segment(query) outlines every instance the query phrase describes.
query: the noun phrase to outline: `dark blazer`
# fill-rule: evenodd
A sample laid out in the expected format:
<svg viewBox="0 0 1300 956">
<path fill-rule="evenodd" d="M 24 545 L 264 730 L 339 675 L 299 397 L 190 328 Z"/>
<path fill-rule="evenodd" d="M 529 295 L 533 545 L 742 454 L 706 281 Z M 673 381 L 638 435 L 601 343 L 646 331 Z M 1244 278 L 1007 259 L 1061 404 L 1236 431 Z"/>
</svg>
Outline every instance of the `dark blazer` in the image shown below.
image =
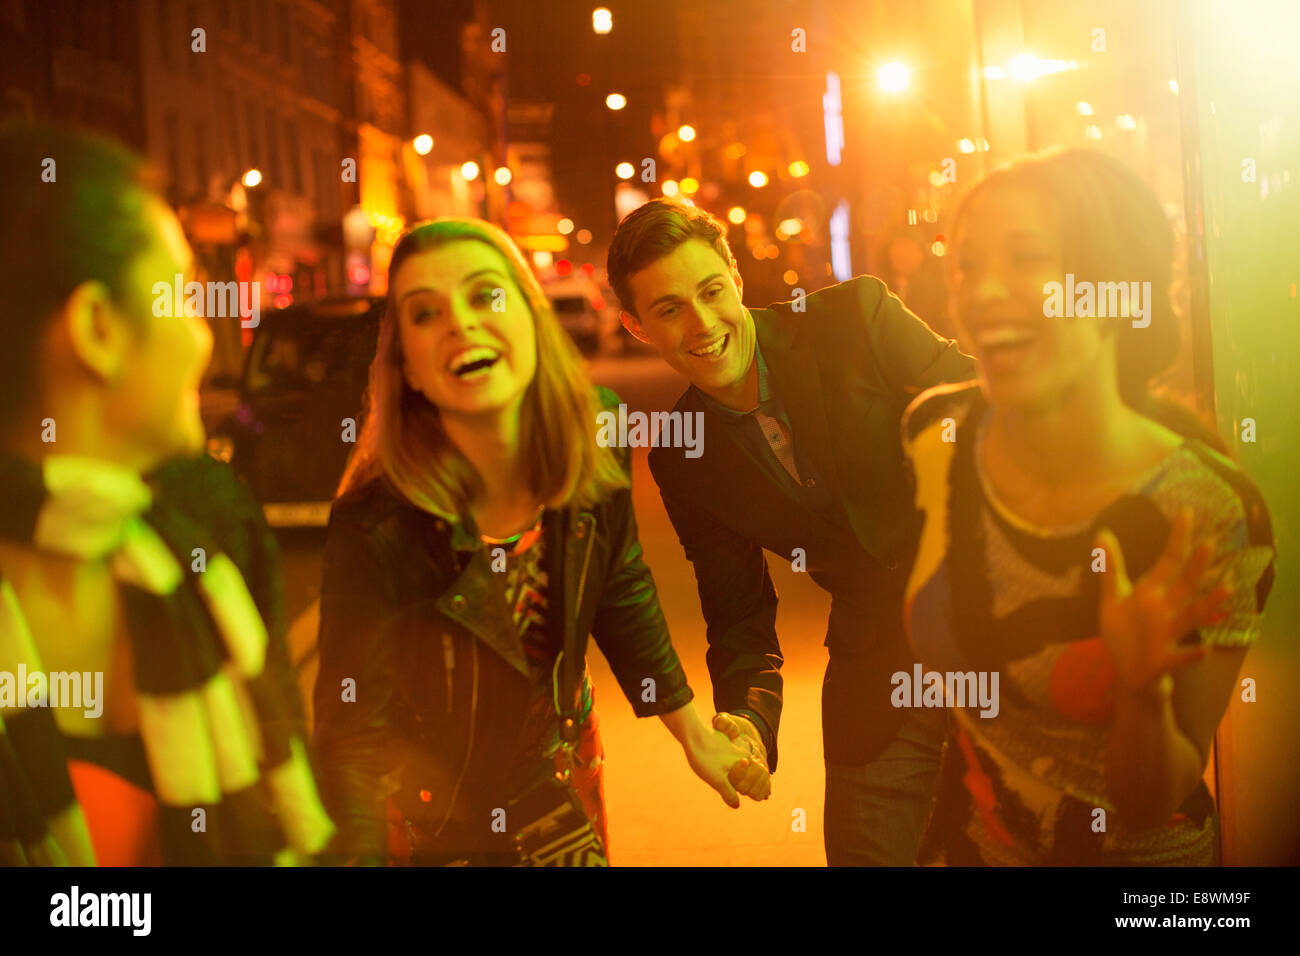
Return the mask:
<svg viewBox="0 0 1300 956">
<path fill-rule="evenodd" d="M 770 767 L 777 767 L 776 739 L 782 702 L 781 653 L 774 626 L 777 597 L 762 551 L 766 550 L 789 562 L 795 548 L 803 548 L 808 573 L 833 596 L 827 639 L 832 661 L 823 690 L 823 728 L 827 760 L 855 765 L 871 761 L 895 734 L 903 713 L 889 705 L 889 675 L 912 664 L 902 624 L 902 598 L 919 528 L 900 440 L 900 416 L 913 396 L 934 384 L 973 379 L 976 365 L 951 342 L 938 336 L 872 276 L 861 276 L 806 296 L 802 313 L 790 301 L 751 311 L 771 388 L 784 404 L 799 453 L 812 461 L 837 503 L 839 521 L 828 521 L 813 512 L 753 456 L 692 386 L 682 395 L 674 410 L 705 413 L 703 453 L 688 459 L 679 448 L 655 447 L 649 464 L 686 555 L 694 565 L 710 647 L 707 656 L 717 710 L 752 710 L 767 724 Z"/>
<path fill-rule="evenodd" d="M 534 695 L 521 640 L 507 612 L 504 585 L 469 518 L 452 523 L 410 505 L 380 478 L 337 499 L 332 508 L 324 560 L 319 641 L 321 664 L 314 695 L 316 720 L 314 747 L 323 797 L 341 832 L 334 849 L 345 857 L 378 862 L 386 853 L 385 800 L 391 796 L 421 857 L 510 857 L 511 834 L 492 831 L 492 810 L 506 806 L 521 759 L 517 747 Z M 591 633 L 638 717 L 666 713 L 685 705 L 693 696 L 671 643 L 651 575 L 643 560 L 629 490 L 624 489 L 591 508 L 545 512 L 544 547 L 549 571 L 547 625 L 565 629 L 560 638 L 581 662 Z M 355 679 L 355 702 L 342 701 L 343 679 Z M 602 388 L 604 405 L 618 407 L 618 397 Z M 445 817 L 448 821 L 439 839 L 431 838 Z M 654 679 L 653 700 L 642 681 Z"/>
</svg>

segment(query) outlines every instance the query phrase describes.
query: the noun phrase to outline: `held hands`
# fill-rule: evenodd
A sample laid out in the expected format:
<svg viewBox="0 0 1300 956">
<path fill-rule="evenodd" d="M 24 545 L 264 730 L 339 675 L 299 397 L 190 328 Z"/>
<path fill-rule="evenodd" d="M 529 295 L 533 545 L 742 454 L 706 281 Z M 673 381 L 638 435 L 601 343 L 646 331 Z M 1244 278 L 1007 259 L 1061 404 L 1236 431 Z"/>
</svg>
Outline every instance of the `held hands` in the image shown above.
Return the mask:
<svg viewBox="0 0 1300 956">
<path fill-rule="evenodd" d="M 729 775 L 729 782 L 740 792 L 757 801 L 765 800 L 770 797 L 771 787 L 770 773 L 767 764 L 767 752 L 761 736 L 753 722 L 743 716 L 727 713 L 717 713 L 713 721 L 714 729 L 726 735 L 733 745 L 745 752 L 747 756 L 732 766 Z"/>
<path fill-rule="evenodd" d="M 1191 513 L 1185 509 L 1174 521 L 1168 543 L 1154 566 L 1134 585 L 1129 579 L 1119 542 L 1108 528 L 1100 531 L 1094 545 L 1104 549 L 1110 563 L 1101 583 L 1099 625 L 1102 642 L 1115 665 L 1120 684 L 1131 693 L 1154 693 L 1168 690 L 1174 672 L 1203 660 L 1207 650 L 1202 646 L 1180 649 L 1177 642 L 1190 631 L 1222 620 L 1226 615 L 1219 609 L 1233 590 L 1222 583 L 1198 597 L 1199 584 L 1214 549 L 1214 540 L 1206 541 L 1189 552 Z"/>
<path fill-rule="evenodd" d="M 691 737 L 685 748 L 688 761 L 694 773 L 720 793 L 725 803 L 737 810 L 741 803 L 737 790 L 756 799 L 765 799 L 770 793 L 770 781 L 760 741 L 754 750 L 740 724 L 752 725 L 749 721 L 727 714 L 720 714 L 715 717 L 713 730 L 701 727 L 701 732 Z M 735 722 L 728 724 L 720 723 L 723 719 Z"/>
</svg>

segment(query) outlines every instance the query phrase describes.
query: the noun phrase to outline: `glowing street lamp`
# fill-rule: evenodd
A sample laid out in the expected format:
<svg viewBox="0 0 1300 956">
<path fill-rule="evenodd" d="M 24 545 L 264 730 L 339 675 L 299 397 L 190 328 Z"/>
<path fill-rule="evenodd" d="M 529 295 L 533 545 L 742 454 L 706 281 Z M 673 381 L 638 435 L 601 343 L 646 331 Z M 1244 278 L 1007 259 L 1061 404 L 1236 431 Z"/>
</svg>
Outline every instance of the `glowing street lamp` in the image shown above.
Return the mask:
<svg viewBox="0 0 1300 956">
<path fill-rule="evenodd" d="M 622 110 L 627 104 L 627 99 L 623 94 L 615 92 L 609 94 L 606 98 L 606 106 L 611 110 L 615 111 Z"/>
<path fill-rule="evenodd" d="M 730 222 L 736 225 L 744 223 L 747 217 L 747 212 L 743 207 L 737 206 L 733 206 L 728 211 L 727 216 Z"/>
<path fill-rule="evenodd" d="M 255 187 L 261 183 L 263 178 L 260 170 L 253 168 L 248 170 L 244 173 L 241 182 L 247 188 L 251 188 Z"/>
<path fill-rule="evenodd" d="M 612 28 L 612 13 L 609 9 L 602 7 L 598 7 L 592 11 L 592 21 L 593 31 L 597 34 L 607 34 L 611 32 Z"/>
<path fill-rule="evenodd" d="M 691 125 L 685 125 L 680 126 L 677 132 L 678 138 L 683 142 L 692 142 L 696 137 L 696 131 Z"/>
<path fill-rule="evenodd" d="M 422 134 L 415 137 L 413 141 L 413 148 L 417 154 L 423 156 L 428 154 L 434 146 L 434 140 L 432 136 L 427 134 Z"/>
<path fill-rule="evenodd" d="M 801 178 L 809 174 L 810 168 L 808 163 L 800 159 L 789 164 L 788 169 L 789 175 L 794 178 Z"/>
<path fill-rule="evenodd" d="M 505 166 L 499 166 L 494 173 L 494 179 L 497 184 L 503 186 L 508 185 L 512 180 L 512 174 L 510 169 Z"/>
<path fill-rule="evenodd" d="M 1073 61 L 1055 60 L 1044 59 L 1029 53 L 1022 53 L 1013 58 L 1009 64 L 1008 71 L 1011 77 L 1018 82 L 1030 82 L 1043 76 L 1050 74 L 1077 68 L 1077 64 Z"/>
<path fill-rule="evenodd" d="M 621 162 L 616 167 L 616 175 L 621 179 L 628 180 L 635 174 L 635 167 L 629 162 Z"/>
<path fill-rule="evenodd" d="M 748 179 L 749 184 L 756 188 L 761 188 L 767 185 L 768 181 L 767 175 L 761 171 L 756 170 L 750 173 Z"/>
<path fill-rule="evenodd" d="M 907 89 L 910 83 L 910 69 L 904 64 L 900 62 L 891 62 L 880 67 L 877 73 L 878 84 L 883 91 L 889 93 L 897 93 Z"/>
<path fill-rule="evenodd" d="M 480 169 L 477 163 L 473 161 L 466 161 L 460 168 L 461 176 L 467 181 L 473 181 L 478 177 Z"/>
<path fill-rule="evenodd" d="M 571 219 L 566 217 L 559 220 L 556 227 L 558 232 L 563 235 L 568 235 L 573 232 L 575 225 Z"/>
</svg>

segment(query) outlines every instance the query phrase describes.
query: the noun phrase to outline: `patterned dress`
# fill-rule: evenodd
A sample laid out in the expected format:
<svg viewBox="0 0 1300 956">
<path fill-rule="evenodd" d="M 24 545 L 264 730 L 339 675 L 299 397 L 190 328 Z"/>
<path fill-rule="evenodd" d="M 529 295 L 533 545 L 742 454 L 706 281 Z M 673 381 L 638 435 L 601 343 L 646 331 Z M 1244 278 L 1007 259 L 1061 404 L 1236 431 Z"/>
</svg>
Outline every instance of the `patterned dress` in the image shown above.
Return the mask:
<svg viewBox="0 0 1300 956">
<path fill-rule="evenodd" d="M 1194 865 L 1214 862 L 1218 823 L 1212 798 L 1202 781 L 1166 825 L 1136 832 L 1115 825 L 1104 774 L 1114 700 L 1115 671 L 1098 635 L 1099 575 L 1092 573 L 1094 540 L 1098 529 L 1109 527 L 1119 539 L 1130 579 L 1137 582 L 1164 549 L 1173 519 L 1184 506 L 1193 509 L 1192 542 L 1217 535 L 1218 545 L 1201 586 L 1207 590 L 1223 578 L 1233 584 L 1225 619 L 1186 638 L 1212 646 L 1245 647 L 1257 640 L 1263 606 L 1272 582 L 1274 551 L 1267 510 L 1256 488 L 1234 464 L 1196 440 L 1185 441 L 1094 518 L 1070 528 L 1039 529 L 1017 517 L 997 501 L 976 462 L 987 407 L 976 385 L 934 388 L 916 401 L 904 422 L 904 443 L 914 472 L 925 525 L 907 592 L 908 635 L 926 671 L 999 673 L 999 704 L 996 716 L 981 716 L 980 705 L 950 707 L 950 727 L 935 809 L 919 862 L 958 865 Z"/>
</svg>

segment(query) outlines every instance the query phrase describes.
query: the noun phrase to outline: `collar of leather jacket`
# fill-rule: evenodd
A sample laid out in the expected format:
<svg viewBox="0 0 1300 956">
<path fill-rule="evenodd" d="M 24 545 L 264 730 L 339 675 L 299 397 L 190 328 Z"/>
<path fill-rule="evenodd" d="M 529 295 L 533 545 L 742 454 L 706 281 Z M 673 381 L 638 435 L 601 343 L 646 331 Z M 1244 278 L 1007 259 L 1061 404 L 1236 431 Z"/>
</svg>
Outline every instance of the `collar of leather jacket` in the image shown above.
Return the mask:
<svg viewBox="0 0 1300 956">
<path fill-rule="evenodd" d="M 421 549 L 439 578 L 435 606 L 440 614 L 463 627 L 525 677 L 530 671 L 521 639 L 510 616 L 499 579 L 493 565 L 492 546 L 485 544 L 471 515 L 452 520 L 420 510 L 404 500 L 381 480 L 373 513 L 389 542 L 398 552 Z M 586 626 L 591 621 L 581 613 L 588 600 L 588 581 L 609 555 L 597 555 L 597 523 L 599 510 L 547 509 L 543 514 L 543 545 L 549 576 L 548 622 L 562 625 L 559 699 L 563 712 L 577 711 L 579 680 L 585 655 Z M 561 717 L 562 733 L 571 729 Z"/>
</svg>

